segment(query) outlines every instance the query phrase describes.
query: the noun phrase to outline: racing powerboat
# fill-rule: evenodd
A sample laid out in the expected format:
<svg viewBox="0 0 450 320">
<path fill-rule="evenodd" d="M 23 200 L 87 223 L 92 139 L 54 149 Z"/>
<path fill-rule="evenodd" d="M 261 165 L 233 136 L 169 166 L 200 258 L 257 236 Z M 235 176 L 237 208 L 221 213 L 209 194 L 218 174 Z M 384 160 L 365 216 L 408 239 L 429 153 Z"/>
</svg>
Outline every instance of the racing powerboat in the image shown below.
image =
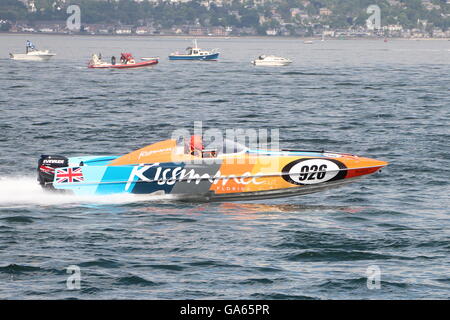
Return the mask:
<svg viewBox="0 0 450 320">
<path fill-rule="evenodd" d="M 216 48 L 211 51 L 204 50 L 199 48 L 196 40 L 193 40 L 193 46 L 191 47 L 186 48 L 187 53 L 183 54 L 178 52 L 172 53 L 169 56 L 169 60 L 196 60 L 209 61 L 213 61 L 217 60 L 219 56 L 219 51 L 218 53 Z"/>
<path fill-rule="evenodd" d="M 274 56 L 272 55 L 260 55 L 258 58 L 250 62 L 256 66 L 285 66 L 291 64 L 292 62 L 291 60 L 286 58 Z"/>
<path fill-rule="evenodd" d="M 11 53 L 9 54 L 11 59 L 16 60 L 38 61 L 47 61 L 51 58 L 57 54 L 49 52 L 49 50 L 39 50 L 35 47 L 33 43 L 27 40 L 26 47 L 26 53 Z"/>
<path fill-rule="evenodd" d="M 101 69 L 122 69 L 144 67 L 154 65 L 158 63 L 158 58 L 145 58 L 145 60 L 141 62 L 136 62 L 134 58 L 131 53 L 122 53 L 120 59 L 120 63 L 116 63 L 116 58 L 113 56 L 110 63 L 103 61 L 101 55 L 93 54 L 90 61 L 89 60 L 88 68 Z"/>
<path fill-rule="evenodd" d="M 386 166 L 386 162 L 345 153 L 301 150 L 268 150 L 250 149 L 234 141 L 224 139 L 223 145 L 217 148 L 204 148 L 199 135 L 184 139 L 161 141 L 120 156 L 95 156 L 67 157 L 56 155 L 42 155 L 38 162 L 38 180 L 43 189 L 81 195 L 107 195 L 128 193 L 147 196 L 163 196 L 171 199 L 208 201 L 241 200 L 275 198 L 302 195 L 337 187 L 373 173 Z"/>
</svg>

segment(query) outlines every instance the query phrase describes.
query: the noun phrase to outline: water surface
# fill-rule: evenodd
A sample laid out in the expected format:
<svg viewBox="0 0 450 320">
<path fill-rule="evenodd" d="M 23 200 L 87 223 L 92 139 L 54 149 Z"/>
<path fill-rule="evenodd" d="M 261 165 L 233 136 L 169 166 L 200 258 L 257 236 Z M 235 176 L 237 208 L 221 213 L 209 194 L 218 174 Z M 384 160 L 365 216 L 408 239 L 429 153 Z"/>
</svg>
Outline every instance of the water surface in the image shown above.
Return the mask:
<svg viewBox="0 0 450 320">
<path fill-rule="evenodd" d="M 168 62 L 167 55 L 191 44 L 188 38 L 50 36 L 1 34 L 0 42 L 0 298 L 62 298 L 203 299 L 207 298 L 294 299 L 399 299 L 450 298 L 449 266 L 450 232 L 449 214 L 450 134 L 449 82 L 450 41 L 317 41 L 312 46 L 293 39 L 200 39 L 198 44 L 205 48 L 219 48 L 222 56 L 218 62 Z M 295 198 L 229 203 L 180 203 L 165 201 L 139 201 L 129 196 L 81 198 L 43 193 L 37 184 L 35 167 L 40 154 L 46 153 L 70 156 L 89 154 L 122 154 L 156 141 L 168 138 L 175 128 L 191 128 L 195 120 L 202 120 L 204 128 L 279 128 L 282 147 L 322 149 L 354 153 L 388 161 L 390 165 L 381 173 L 339 189 Z M 160 56 L 160 64 L 152 68 L 136 70 L 87 70 L 86 65 L 91 53 L 101 52 L 106 58 L 124 51 L 130 51 L 138 57 Z M 49 64 L 8 61 L 8 52 L 22 52 L 27 39 L 58 54 Z M 248 63 L 262 53 L 282 55 L 295 60 L 289 68 L 256 68 Z M 78 265 L 82 273 L 81 290 L 66 290 L 66 267 Z M 381 289 L 368 290 L 366 270 L 371 265 L 381 269 Z"/>
</svg>

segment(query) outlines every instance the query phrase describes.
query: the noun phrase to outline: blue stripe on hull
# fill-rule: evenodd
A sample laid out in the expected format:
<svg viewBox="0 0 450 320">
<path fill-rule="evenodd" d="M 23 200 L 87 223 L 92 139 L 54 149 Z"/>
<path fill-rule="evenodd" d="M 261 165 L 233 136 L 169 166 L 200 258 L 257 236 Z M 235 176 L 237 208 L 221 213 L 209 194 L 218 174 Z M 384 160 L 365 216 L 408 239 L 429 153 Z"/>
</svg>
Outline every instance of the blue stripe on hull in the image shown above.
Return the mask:
<svg viewBox="0 0 450 320">
<path fill-rule="evenodd" d="M 215 60 L 218 58 L 219 54 L 220 53 L 215 53 L 215 54 L 199 56 L 195 56 L 179 55 L 175 55 L 169 56 L 169 60 Z"/>
</svg>

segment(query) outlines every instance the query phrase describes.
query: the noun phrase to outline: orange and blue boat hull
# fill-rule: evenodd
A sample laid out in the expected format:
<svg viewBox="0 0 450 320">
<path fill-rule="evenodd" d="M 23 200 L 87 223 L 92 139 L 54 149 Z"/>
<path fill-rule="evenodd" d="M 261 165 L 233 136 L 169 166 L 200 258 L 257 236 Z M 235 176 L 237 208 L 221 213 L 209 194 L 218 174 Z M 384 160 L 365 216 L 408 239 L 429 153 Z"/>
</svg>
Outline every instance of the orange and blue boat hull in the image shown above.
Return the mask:
<svg viewBox="0 0 450 320">
<path fill-rule="evenodd" d="M 87 195 L 98 195 L 127 193 L 143 195 L 162 195 L 181 200 L 204 200 L 208 201 L 241 200 L 286 197 L 307 194 L 337 187 L 374 173 L 388 164 L 387 162 L 347 154 L 304 151 L 279 151 L 257 150 L 216 158 L 200 158 L 189 155 L 174 154 L 175 142 L 167 140 L 119 157 L 86 157 L 66 158 L 65 162 L 54 168 L 53 174 L 42 180 L 41 184 L 59 190 L 66 190 L 76 194 Z M 51 156 L 43 156 L 39 165 L 45 167 L 52 162 Z"/>
</svg>

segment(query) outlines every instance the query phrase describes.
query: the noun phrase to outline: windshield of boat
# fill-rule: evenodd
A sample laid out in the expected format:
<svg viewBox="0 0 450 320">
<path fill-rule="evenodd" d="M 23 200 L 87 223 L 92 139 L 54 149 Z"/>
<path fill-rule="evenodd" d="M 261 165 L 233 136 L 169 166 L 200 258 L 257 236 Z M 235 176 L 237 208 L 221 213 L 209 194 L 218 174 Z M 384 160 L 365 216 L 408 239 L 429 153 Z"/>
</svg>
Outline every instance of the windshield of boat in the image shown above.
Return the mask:
<svg viewBox="0 0 450 320">
<path fill-rule="evenodd" d="M 216 157 L 222 155 L 241 153 L 245 152 L 248 148 L 242 144 L 232 140 L 226 139 L 225 138 L 222 142 L 221 139 L 215 141 L 214 138 L 208 141 L 208 139 L 202 136 L 201 142 L 202 146 L 201 151 L 203 157 Z M 189 139 L 185 140 L 181 139 L 178 143 L 178 146 L 184 146 L 184 153 L 188 154 L 192 151 L 189 147 L 189 143 L 181 141 L 190 141 Z"/>
<path fill-rule="evenodd" d="M 227 139 L 224 139 L 223 147 L 221 151 L 219 151 L 219 154 L 228 154 L 239 153 L 243 152 L 247 150 L 247 147 L 235 141 Z"/>
<path fill-rule="evenodd" d="M 218 141 L 212 141 L 211 143 L 207 143 L 206 141 L 205 149 L 211 150 L 215 150 L 218 156 L 219 155 L 223 155 L 240 153 L 245 152 L 248 148 L 245 146 L 235 141 L 227 139 L 224 139 L 222 144 Z"/>
</svg>

